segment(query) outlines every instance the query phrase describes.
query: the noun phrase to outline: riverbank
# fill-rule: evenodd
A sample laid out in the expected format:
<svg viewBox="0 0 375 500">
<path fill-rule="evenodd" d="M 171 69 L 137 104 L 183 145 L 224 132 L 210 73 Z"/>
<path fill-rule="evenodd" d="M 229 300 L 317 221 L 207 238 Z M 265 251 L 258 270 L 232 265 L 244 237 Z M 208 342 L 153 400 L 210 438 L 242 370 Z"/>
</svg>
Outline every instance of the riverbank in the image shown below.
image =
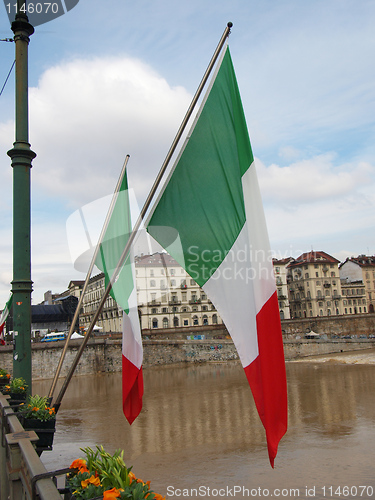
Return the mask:
<svg viewBox="0 0 375 500">
<path fill-rule="evenodd" d="M 238 353 L 231 339 L 177 339 L 143 340 L 144 353 L 143 362 L 143 368 L 164 365 L 170 365 L 178 363 L 197 364 L 212 362 L 227 362 L 233 360 L 238 360 Z M 293 340 L 284 340 L 284 351 L 286 360 L 317 359 L 322 356 L 331 358 L 334 353 L 350 353 L 366 351 L 375 349 L 375 339 L 345 339 L 323 340 L 298 339 Z M 122 368 L 121 359 L 122 343 L 121 339 L 95 338 L 89 340 L 81 359 L 75 371 L 75 375 L 88 375 L 100 373 L 120 372 Z M 32 343 L 32 360 L 33 380 L 52 378 L 59 362 L 64 344 L 61 340 L 50 344 L 40 343 Z M 74 360 L 81 340 L 72 340 L 67 350 L 65 360 L 61 373 L 62 377 L 66 376 Z M 13 360 L 13 346 L 2 346 L 0 350 L 0 365 L 11 373 Z"/>
<path fill-rule="evenodd" d="M 358 365 L 375 365 L 375 348 L 371 349 L 367 349 L 350 353 L 346 352 L 334 353 L 323 355 L 312 356 L 291 360 L 289 361 L 292 363 L 324 363 Z"/>
</svg>

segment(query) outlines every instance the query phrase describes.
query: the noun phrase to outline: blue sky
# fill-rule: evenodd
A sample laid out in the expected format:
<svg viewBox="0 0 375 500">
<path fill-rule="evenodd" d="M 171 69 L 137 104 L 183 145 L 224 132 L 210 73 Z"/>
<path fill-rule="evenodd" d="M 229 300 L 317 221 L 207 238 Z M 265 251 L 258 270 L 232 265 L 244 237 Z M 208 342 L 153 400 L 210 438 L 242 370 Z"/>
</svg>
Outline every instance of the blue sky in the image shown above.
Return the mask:
<svg viewBox="0 0 375 500">
<path fill-rule="evenodd" d="M 234 22 L 229 43 L 243 102 L 262 192 L 271 245 L 276 257 L 295 256 L 312 249 L 323 250 L 341 260 L 351 255 L 375 254 L 375 140 L 375 68 L 372 63 L 375 50 L 375 3 L 371 1 L 328 0 L 309 2 L 298 0 L 258 0 L 122 1 L 81 0 L 76 7 L 58 19 L 37 27 L 29 45 L 30 123 L 30 142 L 37 155 L 32 168 L 32 278 L 34 282 L 33 303 L 41 302 L 45 291 L 63 292 L 71 279 L 84 279 L 85 275 L 74 268 L 66 228 L 66 222 L 75 210 L 112 192 L 126 154 L 130 154 L 129 179 L 139 205 L 143 202 L 160 167 L 227 22 Z M 6 152 L 14 142 L 14 72 L 0 98 L 0 182 L 2 186 L 0 232 L 0 309 L 8 297 L 12 278 L 12 170 Z M 0 85 L 4 82 L 14 58 L 14 43 L 0 42 Z M 0 39 L 12 36 L 5 8 L 0 6 Z"/>
</svg>

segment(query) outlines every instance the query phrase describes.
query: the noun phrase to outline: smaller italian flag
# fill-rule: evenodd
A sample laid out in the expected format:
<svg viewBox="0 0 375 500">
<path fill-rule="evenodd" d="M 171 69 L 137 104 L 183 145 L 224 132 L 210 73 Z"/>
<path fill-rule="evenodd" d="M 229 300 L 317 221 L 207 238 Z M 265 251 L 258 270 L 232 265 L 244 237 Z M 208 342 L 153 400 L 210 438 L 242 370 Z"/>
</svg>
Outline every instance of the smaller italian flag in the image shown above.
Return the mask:
<svg viewBox="0 0 375 500">
<path fill-rule="evenodd" d="M 0 319 L 0 343 L 1 345 L 5 345 L 5 343 L 3 331 L 5 326 L 6 320 L 9 314 L 10 310 L 12 306 L 13 298 L 13 294 L 11 294 L 9 299 L 5 306 L 4 310 L 2 312 Z"/>
<path fill-rule="evenodd" d="M 122 365 L 122 376 L 123 410 L 125 416 L 131 425 L 142 409 L 143 383 L 143 375 L 142 371 L 143 351 L 138 313 L 136 289 L 134 285 L 135 281 L 135 273 L 133 253 L 131 249 L 112 287 L 110 294 L 123 309 Z M 126 170 L 122 182 L 107 229 L 100 245 L 98 256 L 95 262 L 96 266 L 105 273 L 105 283 L 107 287 L 115 272 L 119 261 L 132 229 L 128 193 L 127 175 Z"/>
</svg>

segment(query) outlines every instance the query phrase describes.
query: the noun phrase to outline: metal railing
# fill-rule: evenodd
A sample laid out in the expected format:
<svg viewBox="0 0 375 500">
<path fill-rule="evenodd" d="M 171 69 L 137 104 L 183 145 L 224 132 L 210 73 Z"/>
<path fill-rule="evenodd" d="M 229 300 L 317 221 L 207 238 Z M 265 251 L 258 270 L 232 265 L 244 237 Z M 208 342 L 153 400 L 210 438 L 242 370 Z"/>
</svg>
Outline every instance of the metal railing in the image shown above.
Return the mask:
<svg viewBox="0 0 375 500">
<path fill-rule="evenodd" d="M 6 500 L 62 500 L 62 495 L 55 484 L 56 476 L 68 473 L 68 469 L 64 469 L 59 471 L 48 472 L 38 456 L 33 444 L 38 441 L 38 435 L 33 431 L 25 431 L 18 418 L 17 415 L 9 405 L 7 397 L 0 393 L 1 431 L 0 462 L 0 498 Z"/>
</svg>

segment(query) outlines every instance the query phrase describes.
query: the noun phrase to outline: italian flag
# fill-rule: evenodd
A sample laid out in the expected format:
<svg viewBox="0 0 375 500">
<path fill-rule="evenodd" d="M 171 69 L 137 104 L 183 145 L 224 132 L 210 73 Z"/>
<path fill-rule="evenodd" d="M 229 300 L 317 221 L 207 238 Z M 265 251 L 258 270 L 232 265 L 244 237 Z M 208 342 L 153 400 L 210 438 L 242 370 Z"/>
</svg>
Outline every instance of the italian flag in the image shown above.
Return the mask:
<svg viewBox="0 0 375 500">
<path fill-rule="evenodd" d="M 227 46 L 189 134 L 164 187 L 147 221 L 147 230 L 179 263 L 204 290 L 220 314 L 235 344 L 253 394 L 258 412 L 265 429 L 270 462 L 273 468 L 279 442 L 287 428 L 287 396 L 285 366 L 281 327 L 271 253 L 264 214 L 248 132 L 230 53 Z M 178 231 L 179 241 L 170 241 L 171 227 Z"/>
<path fill-rule="evenodd" d="M 9 299 L 5 306 L 4 310 L 2 312 L 0 319 L 0 343 L 1 345 L 5 345 L 5 343 L 3 331 L 5 326 L 6 320 L 9 314 L 10 310 L 12 306 L 13 298 L 13 294 L 11 294 Z"/>
<path fill-rule="evenodd" d="M 122 363 L 122 380 L 123 408 L 124 414 L 130 424 L 135 420 L 142 408 L 143 384 L 143 375 L 142 371 L 143 351 L 140 325 L 138 315 L 136 289 L 134 285 L 135 281 L 135 275 L 133 254 L 131 250 L 117 278 L 112 287 L 110 294 L 123 310 Z M 119 261 L 132 229 L 131 222 L 126 169 L 106 231 L 100 244 L 98 256 L 95 262 L 96 266 L 104 272 L 106 287 L 115 272 Z"/>
</svg>

